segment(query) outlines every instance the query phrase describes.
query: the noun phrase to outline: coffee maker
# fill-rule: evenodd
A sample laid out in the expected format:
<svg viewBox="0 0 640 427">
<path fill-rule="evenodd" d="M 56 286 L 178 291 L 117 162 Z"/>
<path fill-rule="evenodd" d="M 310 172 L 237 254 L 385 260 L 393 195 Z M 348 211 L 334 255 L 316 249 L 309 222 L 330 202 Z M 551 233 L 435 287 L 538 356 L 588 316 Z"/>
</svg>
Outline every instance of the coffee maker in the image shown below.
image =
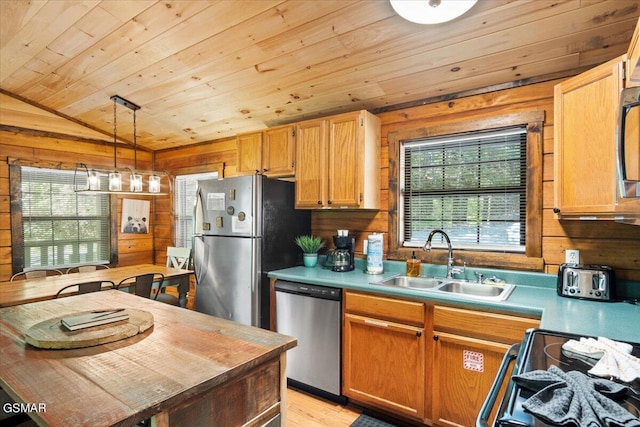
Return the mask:
<svg viewBox="0 0 640 427">
<path fill-rule="evenodd" d="M 355 238 L 345 235 L 334 235 L 333 239 L 336 249 L 334 252 L 334 261 L 332 271 L 341 272 L 353 271 L 355 269 L 354 258 Z"/>
</svg>

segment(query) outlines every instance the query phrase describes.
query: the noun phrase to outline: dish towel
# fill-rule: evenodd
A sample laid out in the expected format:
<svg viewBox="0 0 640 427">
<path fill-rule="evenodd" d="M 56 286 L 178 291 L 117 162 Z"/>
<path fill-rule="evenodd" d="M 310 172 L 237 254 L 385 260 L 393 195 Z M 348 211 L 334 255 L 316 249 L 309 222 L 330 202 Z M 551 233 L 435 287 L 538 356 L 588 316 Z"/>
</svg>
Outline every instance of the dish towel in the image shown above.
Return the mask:
<svg viewBox="0 0 640 427">
<path fill-rule="evenodd" d="M 597 340 L 593 338 L 580 338 L 580 340 L 570 340 L 563 344 L 562 349 L 570 354 L 572 353 L 599 360 L 588 372 L 595 376 L 609 378 L 614 377 L 629 383 L 640 377 L 640 359 L 631 355 L 632 350 L 632 346 L 628 344 L 611 340 L 600 336 Z"/>
<path fill-rule="evenodd" d="M 627 427 L 640 427 L 640 419 L 629 412 L 612 399 L 621 400 L 631 392 L 629 387 L 605 379 L 591 378 L 579 371 L 564 372 L 554 365 L 547 370 L 536 370 L 512 377 L 513 381 L 517 384 L 536 393 L 523 403 L 523 407 L 547 423 L 563 426 L 582 427 L 622 426 Z"/>
</svg>

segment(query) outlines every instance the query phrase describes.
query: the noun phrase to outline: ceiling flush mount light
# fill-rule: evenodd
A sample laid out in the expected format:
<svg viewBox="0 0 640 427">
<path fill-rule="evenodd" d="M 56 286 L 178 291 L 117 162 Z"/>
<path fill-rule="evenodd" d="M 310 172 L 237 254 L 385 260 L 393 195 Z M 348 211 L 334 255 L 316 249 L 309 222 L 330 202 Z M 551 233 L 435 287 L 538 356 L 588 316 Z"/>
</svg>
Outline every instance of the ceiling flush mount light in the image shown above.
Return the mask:
<svg viewBox="0 0 640 427">
<path fill-rule="evenodd" d="M 478 0 L 390 0 L 391 5 L 396 12 L 405 19 L 412 22 L 422 24 L 436 24 L 452 20 L 460 16 L 469 10 Z"/>
<path fill-rule="evenodd" d="M 141 107 L 115 94 L 110 98 L 113 102 L 113 129 L 114 169 L 109 169 L 89 167 L 84 164 L 77 164 L 74 179 L 75 192 L 126 194 L 157 195 L 166 195 L 171 193 L 172 182 L 170 177 L 166 172 L 137 170 L 137 143 L 136 120 L 136 111 Z M 134 168 L 117 168 L 117 103 L 133 110 L 133 132 Z M 79 189 L 78 176 L 79 170 L 81 175 L 86 174 L 86 187 Z M 123 178 L 128 178 L 129 182 L 127 189 L 123 191 Z M 109 180 L 105 183 L 109 190 L 101 190 L 103 180 Z M 148 184 L 146 193 L 144 189 L 144 180 L 146 176 Z M 166 183 L 164 187 L 167 190 L 163 192 L 163 176 Z"/>
</svg>

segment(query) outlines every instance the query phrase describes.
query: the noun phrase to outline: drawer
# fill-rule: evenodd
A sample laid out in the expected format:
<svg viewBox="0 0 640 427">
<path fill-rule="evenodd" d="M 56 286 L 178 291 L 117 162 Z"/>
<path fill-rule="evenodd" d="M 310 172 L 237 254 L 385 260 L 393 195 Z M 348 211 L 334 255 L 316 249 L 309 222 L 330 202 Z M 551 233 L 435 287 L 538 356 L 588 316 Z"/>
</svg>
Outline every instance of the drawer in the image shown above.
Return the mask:
<svg viewBox="0 0 640 427">
<path fill-rule="evenodd" d="M 535 319 L 501 314 L 484 312 L 440 306 L 434 306 L 434 331 L 447 332 L 468 337 L 484 339 L 507 344 L 513 344 L 521 341 L 526 330 L 530 328 L 535 328 L 539 327 L 539 319 Z"/>
<path fill-rule="evenodd" d="M 406 324 L 410 324 L 418 326 L 424 326 L 425 318 L 425 304 L 420 302 L 408 301 L 372 295 L 349 292 L 345 292 L 344 297 L 344 311 L 350 313 L 365 315 L 372 317 Z"/>
</svg>

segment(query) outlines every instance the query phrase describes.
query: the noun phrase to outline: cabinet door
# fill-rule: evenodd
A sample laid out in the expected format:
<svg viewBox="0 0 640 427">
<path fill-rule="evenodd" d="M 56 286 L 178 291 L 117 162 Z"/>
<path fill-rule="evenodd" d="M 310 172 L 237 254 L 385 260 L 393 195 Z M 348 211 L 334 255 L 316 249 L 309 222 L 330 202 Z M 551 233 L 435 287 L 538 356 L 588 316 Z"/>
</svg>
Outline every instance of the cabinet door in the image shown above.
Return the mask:
<svg viewBox="0 0 640 427">
<path fill-rule="evenodd" d="M 615 137 L 617 126 L 620 93 L 624 76 L 623 67 L 624 59 L 618 58 L 563 82 L 555 86 L 554 106 L 555 110 L 554 129 L 555 206 L 561 216 L 610 218 L 619 213 L 638 211 L 639 202 L 627 199 L 618 201 L 616 179 Z"/>
<path fill-rule="evenodd" d="M 294 174 L 295 156 L 294 126 L 286 126 L 265 130 L 262 149 L 262 172 L 267 176 L 273 177 L 290 176 Z"/>
<path fill-rule="evenodd" d="M 326 163 L 327 153 L 326 120 L 316 120 L 299 123 L 296 127 L 296 184 L 295 188 L 296 196 L 295 208 L 319 208 L 326 204 Z"/>
<path fill-rule="evenodd" d="M 362 201 L 363 157 L 363 126 L 360 112 L 334 116 L 329 119 L 328 199 L 327 203 L 333 208 L 348 207 L 359 207 Z"/>
<path fill-rule="evenodd" d="M 424 388 L 425 346 L 424 329 L 396 323 L 345 313 L 343 336 L 343 394 L 356 401 L 422 420 L 424 416 Z"/>
<path fill-rule="evenodd" d="M 477 416 L 497 373 L 504 354 L 508 350 L 508 345 L 443 333 L 434 332 L 433 389 L 433 420 L 436 425 L 445 425 L 474 426 Z"/>
<path fill-rule="evenodd" d="M 241 175 L 254 174 L 260 172 L 262 169 L 262 132 L 246 134 L 236 136 L 237 150 L 237 161 L 236 172 Z"/>
</svg>

